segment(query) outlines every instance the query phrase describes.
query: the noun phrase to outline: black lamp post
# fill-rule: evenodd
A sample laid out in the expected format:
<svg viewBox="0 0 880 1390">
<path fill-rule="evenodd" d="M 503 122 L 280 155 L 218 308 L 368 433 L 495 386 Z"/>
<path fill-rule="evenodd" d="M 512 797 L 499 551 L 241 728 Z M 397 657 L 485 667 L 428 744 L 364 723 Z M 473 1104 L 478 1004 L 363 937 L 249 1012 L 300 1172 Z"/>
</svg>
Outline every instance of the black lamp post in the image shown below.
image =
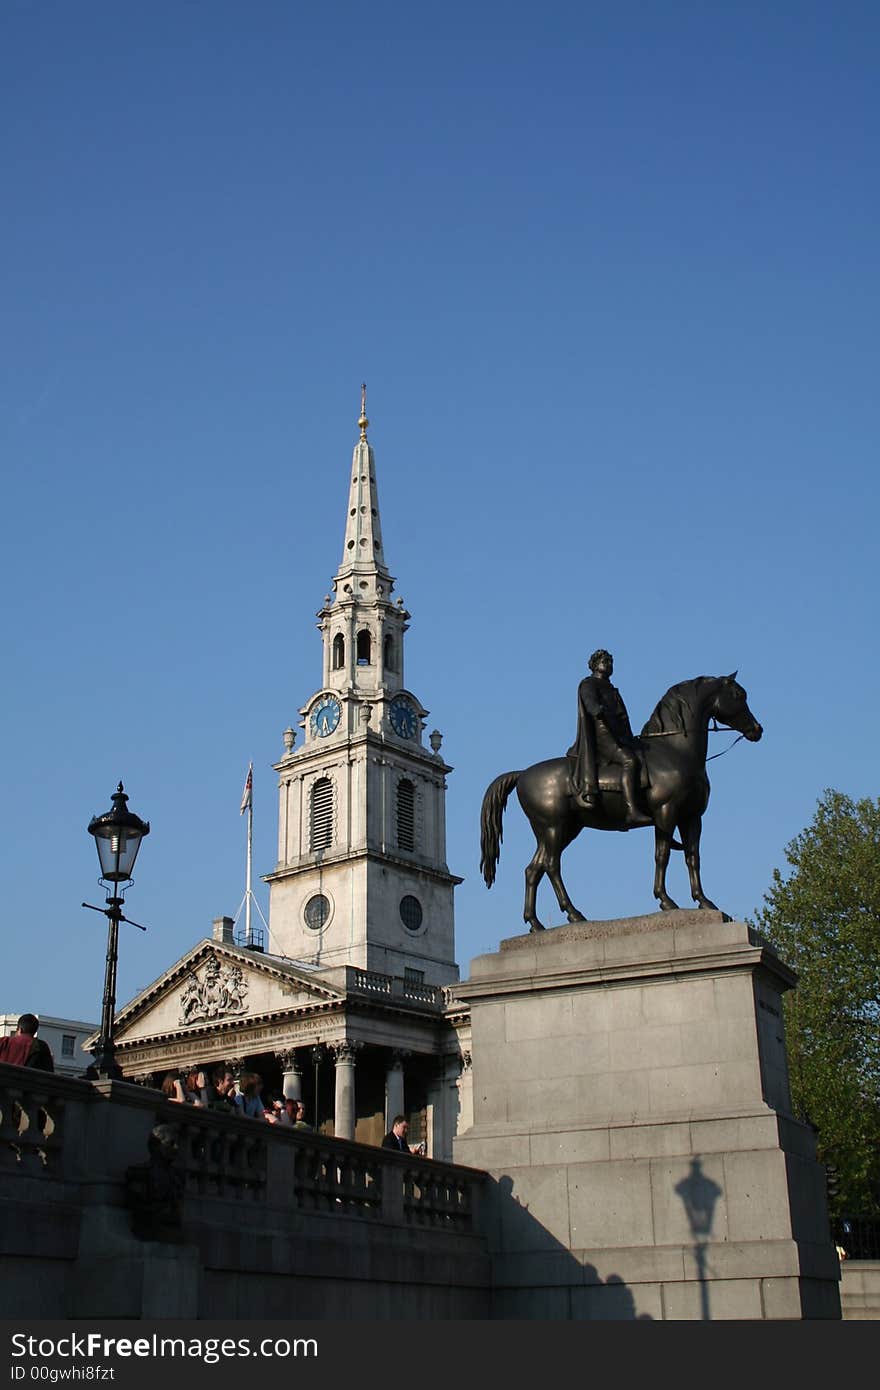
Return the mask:
<svg viewBox="0 0 880 1390">
<path fill-rule="evenodd" d="M 114 1024 L 119 923 L 124 921 L 146 930 L 123 915 L 124 889 L 132 880 L 132 871 L 142 839 L 149 833 L 150 825 L 127 809 L 128 798 L 120 781 L 112 800 L 112 808 L 102 816 L 92 817 L 87 831 L 94 836 L 101 869 L 100 883 L 109 889 L 104 910 L 83 902 L 82 906 L 103 912 L 108 919 L 109 925 L 100 1036 L 93 1053 L 94 1061 L 84 1074 L 89 1079 L 121 1079 L 122 1071 L 115 1059 Z"/>
</svg>

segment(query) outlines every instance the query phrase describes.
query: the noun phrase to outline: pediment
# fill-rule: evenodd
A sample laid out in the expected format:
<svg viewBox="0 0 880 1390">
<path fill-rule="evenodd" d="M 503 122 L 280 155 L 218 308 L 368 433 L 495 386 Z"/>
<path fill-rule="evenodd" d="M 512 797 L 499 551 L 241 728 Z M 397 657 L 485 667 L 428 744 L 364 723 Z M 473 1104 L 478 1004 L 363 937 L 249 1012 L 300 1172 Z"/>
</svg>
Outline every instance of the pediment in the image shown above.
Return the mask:
<svg viewBox="0 0 880 1390">
<path fill-rule="evenodd" d="M 204 939 L 117 1014 L 115 1036 L 118 1044 L 172 1034 L 185 1036 L 188 1031 L 245 1022 L 282 1012 L 321 1012 L 345 999 L 343 992 L 276 957 L 263 956 L 225 944 Z"/>
</svg>

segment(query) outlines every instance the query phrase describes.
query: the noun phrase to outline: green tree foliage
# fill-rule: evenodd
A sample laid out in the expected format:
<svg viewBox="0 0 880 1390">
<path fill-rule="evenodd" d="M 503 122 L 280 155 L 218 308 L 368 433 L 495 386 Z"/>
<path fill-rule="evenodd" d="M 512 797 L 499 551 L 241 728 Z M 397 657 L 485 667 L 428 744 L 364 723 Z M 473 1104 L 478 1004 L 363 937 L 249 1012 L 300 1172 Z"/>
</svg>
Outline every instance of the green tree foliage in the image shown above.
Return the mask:
<svg viewBox="0 0 880 1390">
<path fill-rule="evenodd" d="M 880 1214 L 880 799 L 855 801 L 836 790 L 827 790 L 819 801 L 812 823 L 785 848 L 791 871 L 786 879 L 778 869 L 753 924 L 770 940 L 782 959 L 799 973 L 799 986 L 785 997 L 786 1038 L 795 1112 L 818 1127 L 819 1158 L 838 1169 L 840 1195 L 832 1203 L 835 1213 Z"/>
</svg>

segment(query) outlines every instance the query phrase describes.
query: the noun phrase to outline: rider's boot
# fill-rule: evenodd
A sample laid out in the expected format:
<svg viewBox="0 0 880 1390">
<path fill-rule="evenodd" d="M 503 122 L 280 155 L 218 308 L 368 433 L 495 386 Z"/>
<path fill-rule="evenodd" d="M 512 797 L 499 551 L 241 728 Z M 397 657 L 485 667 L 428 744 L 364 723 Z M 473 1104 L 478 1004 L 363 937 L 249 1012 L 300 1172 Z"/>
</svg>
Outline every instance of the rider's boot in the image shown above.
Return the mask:
<svg viewBox="0 0 880 1390">
<path fill-rule="evenodd" d="M 637 772 L 634 768 L 626 770 L 622 778 L 621 788 L 627 815 L 625 829 L 654 825 L 653 818 L 645 813 L 638 807 L 636 797 L 636 784 Z"/>
</svg>

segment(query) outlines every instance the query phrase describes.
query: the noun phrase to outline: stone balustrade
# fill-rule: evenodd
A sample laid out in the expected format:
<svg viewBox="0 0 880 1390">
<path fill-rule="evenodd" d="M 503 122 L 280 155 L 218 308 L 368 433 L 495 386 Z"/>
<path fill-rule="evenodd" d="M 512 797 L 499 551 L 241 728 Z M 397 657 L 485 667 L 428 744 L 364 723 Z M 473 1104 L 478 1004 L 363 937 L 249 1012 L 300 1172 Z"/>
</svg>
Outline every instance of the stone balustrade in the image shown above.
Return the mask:
<svg viewBox="0 0 880 1390">
<path fill-rule="evenodd" d="M 348 993 L 360 993 L 380 996 L 386 999 L 401 999 L 439 1010 L 443 1007 L 443 987 L 409 980 L 398 976 L 391 976 L 379 972 L 348 966 L 346 970 L 345 986 Z"/>
<path fill-rule="evenodd" d="M 484 1174 L 431 1159 L 407 1157 L 388 1150 L 169 1102 L 158 1092 L 124 1082 L 90 1082 L 0 1065 L 0 1172 L 7 1178 L 27 1176 L 72 1181 L 87 1176 L 89 1182 L 124 1183 L 125 1167 L 146 1160 L 148 1134 L 157 1123 L 174 1125 L 179 1142 L 175 1166 L 183 1173 L 186 1197 L 222 1199 L 363 1219 L 468 1232 L 475 1230 L 476 1194 Z"/>
<path fill-rule="evenodd" d="M 59 1171 L 64 1135 L 64 1094 L 58 1095 L 56 1078 L 48 1074 L 23 1068 L 0 1065 L 0 1174 L 17 1172 L 31 1176 L 53 1176 Z"/>
<path fill-rule="evenodd" d="M 317 1317 L 487 1317 L 491 1264 L 480 1222 L 484 1172 L 172 1102 L 159 1092 L 126 1082 L 90 1082 L 0 1064 L 0 1277 L 15 1292 L 9 1316 L 60 1317 L 287 1317 L 294 1298 L 303 1315 Z M 149 1141 L 156 1125 L 172 1126 L 176 1138 L 173 1235 L 164 1227 L 142 1224 L 138 1203 L 149 1188 Z"/>
</svg>

